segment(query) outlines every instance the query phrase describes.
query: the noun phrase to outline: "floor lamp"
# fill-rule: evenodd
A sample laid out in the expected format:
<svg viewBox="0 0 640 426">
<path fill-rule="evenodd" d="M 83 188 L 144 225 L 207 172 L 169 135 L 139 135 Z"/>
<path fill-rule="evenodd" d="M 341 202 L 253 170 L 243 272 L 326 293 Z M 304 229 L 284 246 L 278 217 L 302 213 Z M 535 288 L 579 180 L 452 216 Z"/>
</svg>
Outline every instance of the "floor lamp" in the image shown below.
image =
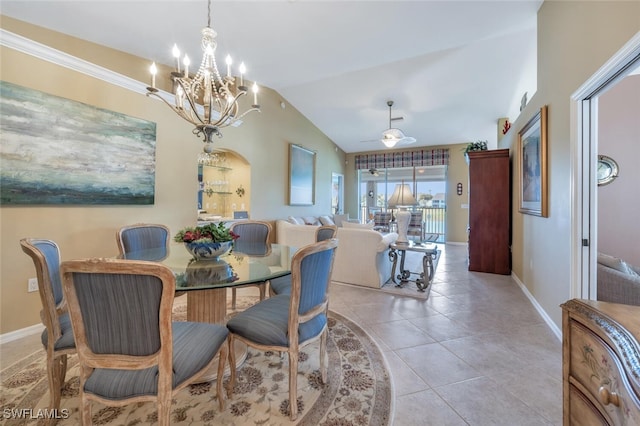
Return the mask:
<svg viewBox="0 0 640 426">
<path fill-rule="evenodd" d="M 396 219 L 398 230 L 398 239 L 396 240 L 396 244 L 408 244 L 409 242 L 407 235 L 409 225 L 411 217 L 411 213 L 407 209 L 407 207 L 413 206 L 418 204 L 410 189 L 409 185 L 404 183 L 400 184 L 397 184 L 393 193 L 388 200 L 388 207 L 393 208 L 398 208 L 399 210 L 396 214 Z"/>
</svg>

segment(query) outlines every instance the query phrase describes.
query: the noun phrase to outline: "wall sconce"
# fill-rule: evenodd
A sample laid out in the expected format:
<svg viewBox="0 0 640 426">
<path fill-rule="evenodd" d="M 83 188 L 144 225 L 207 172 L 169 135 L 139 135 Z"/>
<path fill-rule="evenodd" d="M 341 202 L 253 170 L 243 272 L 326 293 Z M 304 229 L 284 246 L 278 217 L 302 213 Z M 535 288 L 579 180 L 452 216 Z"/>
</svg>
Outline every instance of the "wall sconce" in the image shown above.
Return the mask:
<svg viewBox="0 0 640 426">
<path fill-rule="evenodd" d="M 457 195 L 459 195 L 459 196 L 463 194 L 463 185 L 462 183 L 458 183 L 457 186 Z"/>
</svg>

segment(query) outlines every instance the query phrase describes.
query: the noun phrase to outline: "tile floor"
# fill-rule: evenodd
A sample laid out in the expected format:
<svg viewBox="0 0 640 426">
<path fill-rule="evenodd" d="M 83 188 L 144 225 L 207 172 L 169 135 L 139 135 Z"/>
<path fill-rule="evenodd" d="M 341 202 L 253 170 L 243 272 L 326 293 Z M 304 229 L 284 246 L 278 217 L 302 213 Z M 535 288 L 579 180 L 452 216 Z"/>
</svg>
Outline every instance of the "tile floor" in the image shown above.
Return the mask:
<svg viewBox="0 0 640 426">
<path fill-rule="evenodd" d="M 561 343 L 545 323 L 515 282 L 508 276 L 467 272 L 466 246 L 439 244 L 442 250 L 430 296 L 427 300 L 393 295 L 375 290 L 342 285 L 332 285 L 330 308 L 356 322 L 372 336 L 383 350 L 391 371 L 396 394 L 393 425 L 562 425 Z M 33 335 L 0 345 L 0 368 L 4 368 L 40 347 L 39 336 Z"/>
<path fill-rule="evenodd" d="M 330 309 L 352 319 L 372 336 L 383 350 L 393 377 L 396 395 L 394 425 L 562 425 L 562 375 L 561 342 L 546 324 L 519 287 L 511 277 L 467 271 L 467 246 L 439 244 L 442 250 L 429 300 L 389 295 L 375 290 L 360 289 L 353 286 L 332 285 Z"/>
</svg>

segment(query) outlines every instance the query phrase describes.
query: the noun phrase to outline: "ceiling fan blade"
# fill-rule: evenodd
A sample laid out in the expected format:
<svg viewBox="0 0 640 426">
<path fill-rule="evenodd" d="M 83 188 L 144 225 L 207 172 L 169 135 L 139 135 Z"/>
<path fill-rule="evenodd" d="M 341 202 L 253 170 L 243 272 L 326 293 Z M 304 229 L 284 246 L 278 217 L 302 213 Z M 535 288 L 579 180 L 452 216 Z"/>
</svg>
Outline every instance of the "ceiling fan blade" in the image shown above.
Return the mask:
<svg viewBox="0 0 640 426">
<path fill-rule="evenodd" d="M 416 138 L 407 136 L 403 137 L 398 143 L 398 145 L 408 145 L 416 142 Z"/>
</svg>

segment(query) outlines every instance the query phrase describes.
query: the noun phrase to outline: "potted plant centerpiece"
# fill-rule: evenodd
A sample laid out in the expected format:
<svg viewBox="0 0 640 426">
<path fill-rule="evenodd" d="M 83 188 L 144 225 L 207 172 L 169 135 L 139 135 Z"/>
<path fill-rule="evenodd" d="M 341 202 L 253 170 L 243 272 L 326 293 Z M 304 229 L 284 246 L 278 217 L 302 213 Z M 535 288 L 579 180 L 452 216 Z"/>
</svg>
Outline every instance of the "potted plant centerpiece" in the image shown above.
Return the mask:
<svg viewBox="0 0 640 426">
<path fill-rule="evenodd" d="M 234 242 L 239 236 L 235 234 L 226 227 L 223 222 L 216 224 L 210 224 L 194 227 L 186 227 L 179 231 L 174 237 L 174 241 L 184 243 L 186 249 L 198 260 L 207 259 L 216 259 L 230 250 Z"/>
<path fill-rule="evenodd" d="M 488 149 L 487 145 L 487 141 L 480 140 L 478 141 L 469 143 L 464 149 L 464 154 L 467 164 L 469 164 L 469 160 L 468 153 L 474 151 L 483 151 Z"/>
</svg>

